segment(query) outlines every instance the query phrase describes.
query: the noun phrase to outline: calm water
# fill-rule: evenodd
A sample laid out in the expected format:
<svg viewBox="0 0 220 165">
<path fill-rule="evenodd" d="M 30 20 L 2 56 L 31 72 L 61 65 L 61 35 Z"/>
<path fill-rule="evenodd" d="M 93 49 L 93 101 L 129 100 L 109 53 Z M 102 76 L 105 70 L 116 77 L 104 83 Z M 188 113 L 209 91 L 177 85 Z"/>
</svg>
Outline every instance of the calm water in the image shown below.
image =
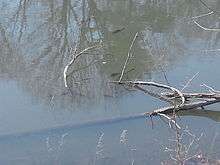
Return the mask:
<svg viewBox="0 0 220 165">
<path fill-rule="evenodd" d="M 170 153 L 165 151 L 166 147 L 173 147 L 174 142 L 168 139 L 173 139 L 175 135 L 164 122 L 158 118 L 154 118 L 154 129 L 151 128 L 151 122 L 142 118 L 126 120 L 119 122 L 97 124 L 82 126 L 81 124 L 91 121 L 98 121 L 111 118 L 121 118 L 156 109 L 165 104 L 138 91 L 133 91 L 108 83 L 113 80 L 118 80 L 130 45 L 135 33 L 139 31 L 139 36 L 134 45 L 131 58 L 128 64 L 123 78 L 127 80 L 144 80 L 168 83 L 180 89 L 195 73 L 199 74 L 185 91 L 204 91 L 200 84 L 204 83 L 220 90 L 220 32 L 207 31 L 199 27 L 192 21 L 192 17 L 210 12 L 210 10 L 199 1 L 169 0 L 165 1 L 143 0 L 59 0 L 0 0 L 0 119 L 0 164 L 72 164 L 81 165 L 106 164 L 158 164 L 162 161 L 170 159 Z M 199 141 L 193 145 L 190 154 L 201 152 L 214 159 L 220 158 L 220 124 L 220 103 L 207 107 L 207 111 L 193 111 L 181 113 L 178 121 L 182 127 L 186 127 L 198 137 L 203 135 Z M 102 46 L 82 54 L 68 70 L 67 84 L 69 88 L 64 87 L 63 73 L 65 66 L 71 61 L 75 46 L 79 52 L 92 45 L 102 42 Z M 219 21 L 219 12 L 196 20 L 203 26 L 209 28 L 220 28 Z M 206 4 L 214 10 L 220 10 L 220 0 L 209 0 Z M 126 133 L 127 145 L 120 144 L 120 139 L 123 129 Z M 186 145 L 190 143 L 191 137 L 183 136 Z"/>
</svg>

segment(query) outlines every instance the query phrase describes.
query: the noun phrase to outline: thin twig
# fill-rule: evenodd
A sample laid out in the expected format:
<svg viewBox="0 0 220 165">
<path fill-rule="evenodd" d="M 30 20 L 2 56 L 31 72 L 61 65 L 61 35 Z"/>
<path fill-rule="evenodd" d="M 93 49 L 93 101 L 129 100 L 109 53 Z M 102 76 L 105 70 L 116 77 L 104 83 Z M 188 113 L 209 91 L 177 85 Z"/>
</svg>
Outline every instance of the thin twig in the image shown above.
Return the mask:
<svg viewBox="0 0 220 165">
<path fill-rule="evenodd" d="M 199 51 L 206 52 L 215 52 L 220 51 L 220 49 L 208 49 L 206 50 L 201 50 Z"/>
<path fill-rule="evenodd" d="M 205 84 L 201 84 L 200 86 L 203 86 L 207 88 L 207 90 L 208 88 L 210 92 L 215 94 L 219 94 L 220 92 L 220 91 L 218 91 L 211 87 Z"/>
<path fill-rule="evenodd" d="M 179 129 L 181 129 L 181 127 L 177 124 L 175 120 L 172 119 L 168 116 L 164 114 L 160 113 L 158 113 L 158 115 L 163 117 L 169 120 L 169 122 L 171 122 Z M 170 127 L 171 127 L 171 126 L 170 125 Z"/>
<path fill-rule="evenodd" d="M 198 71 L 197 73 L 192 76 L 192 79 L 191 77 L 180 91 L 182 92 L 185 88 L 187 88 L 192 81 L 199 73 Z"/>
<path fill-rule="evenodd" d="M 160 66 L 159 66 L 163 74 L 165 80 L 167 84 L 167 85 L 171 85 L 170 84 L 167 77 L 166 72 L 161 64 Z"/>
<path fill-rule="evenodd" d="M 196 19 L 208 16 L 214 14 L 214 11 L 212 11 L 210 12 L 196 16 L 194 16 L 190 19 L 193 20 L 191 19 Z"/>
<path fill-rule="evenodd" d="M 136 39 L 138 36 L 138 32 L 137 32 L 134 37 L 130 46 L 129 49 L 126 60 L 124 64 L 123 68 L 121 72 L 121 75 L 119 79 L 119 81 L 120 83 L 122 79 L 126 68 L 126 66 L 129 60 L 131 55 L 131 51 Z"/>
<path fill-rule="evenodd" d="M 218 11 L 216 11 L 209 7 L 206 3 L 201 0 L 199 0 L 208 10 L 216 13 Z"/>
</svg>

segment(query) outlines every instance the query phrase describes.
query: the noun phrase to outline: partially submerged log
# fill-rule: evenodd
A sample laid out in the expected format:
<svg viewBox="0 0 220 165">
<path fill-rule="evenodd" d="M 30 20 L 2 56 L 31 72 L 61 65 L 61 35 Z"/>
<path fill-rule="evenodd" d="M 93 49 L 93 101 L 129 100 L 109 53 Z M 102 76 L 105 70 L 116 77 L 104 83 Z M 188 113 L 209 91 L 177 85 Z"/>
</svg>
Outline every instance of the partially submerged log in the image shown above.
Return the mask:
<svg viewBox="0 0 220 165">
<path fill-rule="evenodd" d="M 115 81 L 112 83 L 117 83 L 123 85 L 127 85 L 143 92 L 151 96 L 171 104 L 171 106 L 165 107 L 155 110 L 151 112 L 146 112 L 145 115 L 155 116 L 156 115 L 165 114 L 169 114 L 174 113 L 178 111 L 189 110 L 198 108 L 202 108 L 209 105 L 220 102 L 220 95 L 219 91 L 217 91 L 210 87 L 208 88 L 211 88 L 210 93 L 183 93 L 182 90 L 178 90 L 178 89 L 171 86 L 155 82 L 141 81 Z M 147 86 L 151 86 L 162 89 L 168 90 L 171 92 L 156 93 L 150 90 L 145 88 Z"/>
<path fill-rule="evenodd" d="M 153 111 L 154 112 L 147 112 L 144 114 L 154 116 L 158 114 L 159 113 L 165 114 L 169 114 L 173 113 L 174 109 L 177 113 L 177 111 L 189 110 L 199 108 L 201 107 L 202 108 L 205 106 L 210 105 L 215 103 L 220 102 L 220 100 L 213 99 L 209 99 L 211 100 L 199 101 L 190 103 L 186 103 L 181 106 L 177 107 L 173 106 L 164 107 Z"/>
</svg>

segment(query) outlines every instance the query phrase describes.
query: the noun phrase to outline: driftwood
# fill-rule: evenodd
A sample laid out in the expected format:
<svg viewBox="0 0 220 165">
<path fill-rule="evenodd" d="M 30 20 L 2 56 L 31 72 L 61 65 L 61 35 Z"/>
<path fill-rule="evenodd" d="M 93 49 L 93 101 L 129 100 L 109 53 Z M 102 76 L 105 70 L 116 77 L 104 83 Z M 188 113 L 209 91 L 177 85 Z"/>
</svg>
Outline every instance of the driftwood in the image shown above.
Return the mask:
<svg viewBox="0 0 220 165">
<path fill-rule="evenodd" d="M 185 93 L 178 89 L 171 86 L 155 82 L 141 81 L 115 81 L 112 83 L 117 83 L 123 85 L 127 85 L 143 92 L 151 96 L 171 104 L 171 106 L 165 107 L 155 110 L 151 112 L 146 112 L 145 115 L 148 115 L 153 116 L 157 115 L 161 116 L 161 114 L 170 114 L 178 111 L 189 110 L 198 108 L 202 108 L 209 105 L 220 102 L 220 95 L 219 91 L 215 90 L 212 88 L 204 84 L 200 86 L 204 86 L 209 89 L 209 93 Z M 156 93 L 148 89 L 146 89 L 146 86 L 151 86 L 162 89 L 168 90 L 171 92 Z"/>
</svg>

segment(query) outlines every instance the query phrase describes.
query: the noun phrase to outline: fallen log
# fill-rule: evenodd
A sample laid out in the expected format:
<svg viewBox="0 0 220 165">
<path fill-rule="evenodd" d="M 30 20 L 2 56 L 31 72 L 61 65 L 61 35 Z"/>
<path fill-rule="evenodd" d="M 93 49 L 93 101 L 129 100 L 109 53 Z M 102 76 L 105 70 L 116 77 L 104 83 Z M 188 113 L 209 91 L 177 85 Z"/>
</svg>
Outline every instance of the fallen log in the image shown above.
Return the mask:
<svg viewBox="0 0 220 165">
<path fill-rule="evenodd" d="M 212 88 L 211 89 L 210 93 L 183 93 L 182 90 L 178 90 L 178 89 L 168 85 L 163 85 L 165 84 L 149 81 L 151 82 L 143 81 L 123 81 L 125 82 L 119 81 L 115 81 L 112 83 L 117 83 L 123 85 L 127 85 L 145 93 L 160 100 L 168 102 L 171 106 L 160 108 L 151 112 L 147 112 L 144 114 L 152 116 L 163 114 L 169 114 L 174 113 L 180 111 L 193 109 L 202 108 L 209 105 L 220 102 L 220 96 L 219 92 L 214 92 L 217 91 Z M 156 93 L 148 89 L 145 89 L 146 86 L 151 86 L 162 89 L 169 90 L 172 92 Z"/>
<path fill-rule="evenodd" d="M 184 95 L 185 99 L 192 98 L 209 98 L 220 99 L 220 94 L 212 93 L 183 93 L 183 97 Z M 165 93 L 162 93 L 160 94 L 169 98 L 174 98 L 172 97 L 178 98 L 178 96 L 173 93 L 168 93 L 169 92 Z"/>
<path fill-rule="evenodd" d="M 220 102 L 220 100 L 214 99 L 209 99 L 211 100 L 199 101 L 191 103 L 186 103 L 183 105 L 178 107 L 172 106 L 165 107 L 155 110 L 152 112 L 147 112 L 144 114 L 154 116 L 158 114 L 159 113 L 165 114 L 169 114 L 173 113 L 174 109 L 177 113 L 177 111 L 189 110 L 192 109 L 201 108 L 199 107 L 204 108 L 202 107 L 207 106 L 215 103 Z"/>
<path fill-rule="evenodd" d="M 181 103 L 180 106 L 184 104 L 185 103 L 185 99 L 181 91 L 171 86 L 160 83 L 155 82 L 151 81 L 122 81 L 124 82 L 120 81 L 112 81 L 112 83 L 114 83 L 130 86 L 142 91 L 145 93 L 146 93 L 161 100 L 165 101 L 169 103 L 172 103 L 173 104 L 169 98 L 164 98 L 162 94 L 158 94 L 145 89 L 141 87 L 141 85 L 144 86 L 151 86 L 164 89 L 172 91 L 173 93 L 178 95 L 181 99 Z"/>
</svg>

